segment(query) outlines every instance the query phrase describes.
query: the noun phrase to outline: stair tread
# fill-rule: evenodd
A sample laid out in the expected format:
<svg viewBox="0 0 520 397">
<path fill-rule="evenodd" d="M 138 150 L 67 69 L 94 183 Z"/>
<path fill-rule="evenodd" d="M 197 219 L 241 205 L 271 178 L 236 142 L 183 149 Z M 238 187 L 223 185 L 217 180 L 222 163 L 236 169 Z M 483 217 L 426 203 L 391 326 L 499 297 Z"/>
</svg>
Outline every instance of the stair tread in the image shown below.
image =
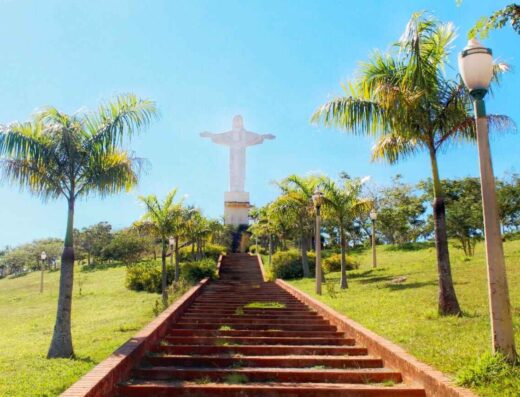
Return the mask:
<svg viewBox="0 0 520 397">
<path fill-rule="evenodd" d="M 206 388 L 210 389 L 215 388 L 242 389 L 265 388 L 272 388 L 273 386 L 281 388 L 300 388 L 304 387 L 316 389 L 322 388 L 340 390 L 347 388 L 360 390 L 367 389 L 375 389 L 380 388 L 383 390 L 396 389 L 415 390 L 424 390 L 417 385 L 405 383 L 401 383 L 390 386 L 384 385 L 380 385 L 376 383 L 369 384 L 349 383 L 324 383 L 308 382 L 304 383 L 296 382 L 249 382 L 245 384 L 234 384 L 217 382 L 204 384 L 186 381 L 178 381 L 174 380 L 170 381 L 160 380 L 145 380 L 135 379 L 122 384 L 123 387 L 139 387 L 153 385 L 172 387 L 193 388 Z"/>
</svg>

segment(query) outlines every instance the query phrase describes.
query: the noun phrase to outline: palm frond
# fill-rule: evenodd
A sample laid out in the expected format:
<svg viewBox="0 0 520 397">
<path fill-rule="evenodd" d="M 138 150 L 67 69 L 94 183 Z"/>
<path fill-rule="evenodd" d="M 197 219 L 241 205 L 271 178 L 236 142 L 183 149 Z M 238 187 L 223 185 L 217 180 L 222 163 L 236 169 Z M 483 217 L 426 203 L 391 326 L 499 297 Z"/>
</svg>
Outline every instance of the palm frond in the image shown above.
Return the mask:
<svg viewBox="0 0 520 397">
<path fill-rule="evenodd" d="M 423 148 L 424 143 L 416 138 L 410 138 L 396 134 L 387 134 L 380 137 L 376 142 L 372 148 L 372 160 L 384 159 L 391 164 L 398 162 L 401 159 L 409 157 L 417 153 L 419 150 Z"/>
</svg>

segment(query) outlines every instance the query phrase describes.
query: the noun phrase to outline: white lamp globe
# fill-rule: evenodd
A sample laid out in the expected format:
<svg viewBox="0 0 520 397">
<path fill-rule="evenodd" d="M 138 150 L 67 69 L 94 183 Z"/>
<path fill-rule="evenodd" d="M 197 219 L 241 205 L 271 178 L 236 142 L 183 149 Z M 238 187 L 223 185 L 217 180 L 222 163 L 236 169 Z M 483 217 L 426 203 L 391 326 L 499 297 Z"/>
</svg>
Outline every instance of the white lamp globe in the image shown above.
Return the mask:
<svg viewBox="0 0 520 397">
<path fill-rule="evenodd" d="M 464 83 L 471 93 L 474 90 L 486 92 L 488 88 L 493 75 L 493 62 L 491 49 L 484 47 L 477 39 L 471 39 L 460 54 L 458 59 L 459 69 Z"/>
</svg>

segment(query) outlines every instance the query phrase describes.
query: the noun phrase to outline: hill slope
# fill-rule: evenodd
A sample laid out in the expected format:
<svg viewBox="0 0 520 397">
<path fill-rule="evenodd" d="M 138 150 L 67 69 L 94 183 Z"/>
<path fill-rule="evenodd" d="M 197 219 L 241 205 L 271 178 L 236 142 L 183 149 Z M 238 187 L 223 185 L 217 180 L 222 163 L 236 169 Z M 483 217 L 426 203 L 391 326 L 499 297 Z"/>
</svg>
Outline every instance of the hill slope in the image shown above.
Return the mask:
<svg viewBox="0 0 520 397">
<path fill-rule="evenodd" d="M 490 332 L 486 272 L 483 244 L 478 244 L 474 258 L 465 258 L 461 250 L 451 247 L 452 268 L 456 291 L 462 308 L 465 313 L 463 317 L 439 318 L 436 313 L 437 297 L 437 278 L 434 246 L 418 245 L 414 249 L 404 250 L 389 246 L 378 246 L 378 269 L 371 268 L 371 250 L 352 253 L 362 264 L 359 270 L 349 272 L 349 290 L 339 290 L 339 273 L 327 274 L 327 281 L 335 287 L 335 298 L 325 286 L 321 300 L 335 309 L 401 346 L 421 360 L 449 374 L 456 374 L 462 369 L 475 362 L 476 358 L 490 350 Z M 520 241 L 511 241 L 505 243 L 505 249 L 510 293 L 513 308 L 517 347 L 520 351 Z M 495 376 L 495 382 L 475 389 L 481 396 L 520 396 L 520 367 L 511 373 Z M 291 281 L 293 285 L 314 296 L 314 281 L 309 279 Z M 395 279 L 401 276 L 407 277 L 403 283 L 396 283 Z"/>
<path fill-rule="evenodd" d="M 129 291 L 124 287 L 125 267 L 88 272 L 76 272 L 75 277 L 72 318 L 72 329 L 75 351 L 78 357 L 74 360 L 60 359 L 49 360 L 45 358 L 52 334 L 56 309 L 59 272 L 45 273 L 44 293 L 39 295 L 40 272 L 33 273 L 14 279 L 0 279 L 0 317 L 1 321 L 0 344 L 0 396 L 56 396 L 90 369 L 105 358 L 153 318 L 153 305 L 159 295 Z M 79 295 L 79 284 L 83 293 Z"/>
</svg>

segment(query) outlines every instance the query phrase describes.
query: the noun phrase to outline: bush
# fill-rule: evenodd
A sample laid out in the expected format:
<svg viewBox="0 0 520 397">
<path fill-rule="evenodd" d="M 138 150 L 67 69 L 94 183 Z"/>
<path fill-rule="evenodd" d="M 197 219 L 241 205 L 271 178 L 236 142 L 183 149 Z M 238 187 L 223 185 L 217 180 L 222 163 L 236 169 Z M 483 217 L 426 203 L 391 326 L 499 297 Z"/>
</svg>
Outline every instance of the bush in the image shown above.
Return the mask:
<svg viewBox="0 0 520 397">
<path fill-rule="evenodd" d="M 216 262 L 212 259 L 207 258 L 200 261 L 194 262 L 189 262 L 181 265 L 181 277 L 190 282 L 195 283 L 209 276 L 211 279 L 215 279 L 217 275 L 216 272 Z"/>
<path fill-rule="evenodd" d="M 277 278 L 286 279 L 294 279 L 303 277 L 302 260 L 300 252 L 297 250 L 294 249 L 286 251 L 282 251 L 275 253 L 272 257 L 272 271 Z M 315 254 L 311 252 L 308 252 L 308 258 L 310 274 L 314 274 L 315 262 Z"/>
<path fill-rule="evenodd" d="M 161 265 L 160 261 L 150 261 L 128 266 L 126 277 L 126 288 L 137 291 L 144 291 L 154 293 L 161 293 L 161 283 L 162 279 L 161 270 Z M 174 269 L 167 264 L 167 276 L 168 284 L 174 281 Z"/>
<path fill-rule="evenodd" d="M 150 261 L 128 266 L 126 276 L 126 288 L 137 291 L 144 291 L 154 293 L 161 293 L 162 282 L 161 265 L 161 261 Z M 216 262 L 211 259 L 204 259 L 200 261 L 183 263 L 180 264 L 181 272 L 181 279 L 193 284 L 206 277 L 216 278 Z M 167 267 L 167 281 L 168 285 L 172 284 L 174 280 L 175 272 L 174 266 L 171 266 L 168 262 Z"/>
<path fill-rule="evenodd" d="M 133 234 L 125 232 L 119 232 L 101 251 L 101 256 L 103 260 L 111 260 L 120 261 L 127 265 L 138 262 L 146 252 L 149 247 L 147 241 Z"/>
<path fill-rule="evenodd" d="M 221 245 L 209 243 L 205 243 L 203 252 L 204 258 L 208 258 L 217 261 L 218 257 L 223 253 L 227 252 L 226 247 Z M 189 245 L 184 247 L 179 250 L 180 256 L 180 260 L 183 262 L 189 262 L 194 260 L 192 253 L 192 249 L 191 245 Z"/>
<path fill-rule="evenodd" d="M 456 377 L 456 383 L 462 386 L 473 387 L 477 387 L 486 385 L 492 382 L 496 379 L 507 377 L 511 374 L 512 368 L 508 363 L 505 357 L 499 353 L 494 355 L 490 353 L 485 353 L 474 362 L 466 367 L 460 370 Z"/>
<path fill-rule="evenodd" d="M 322 264 L 323 270 L 327 273 L 332 272 L 336 272 L 341 270 L 341 254 L 334 254 L 322 260 Z M 351 270 L 358 269 L 360 265 L 352 256 L 346 256 L 346 269 Z"/>
<path fill-rule="evenodd" d="M 249 247 L 249 252 L 253 254 L 267 255 L 269 251 L 260 245 L 261 244 L 257 245 L 254 244 Z"/>
</svg>

